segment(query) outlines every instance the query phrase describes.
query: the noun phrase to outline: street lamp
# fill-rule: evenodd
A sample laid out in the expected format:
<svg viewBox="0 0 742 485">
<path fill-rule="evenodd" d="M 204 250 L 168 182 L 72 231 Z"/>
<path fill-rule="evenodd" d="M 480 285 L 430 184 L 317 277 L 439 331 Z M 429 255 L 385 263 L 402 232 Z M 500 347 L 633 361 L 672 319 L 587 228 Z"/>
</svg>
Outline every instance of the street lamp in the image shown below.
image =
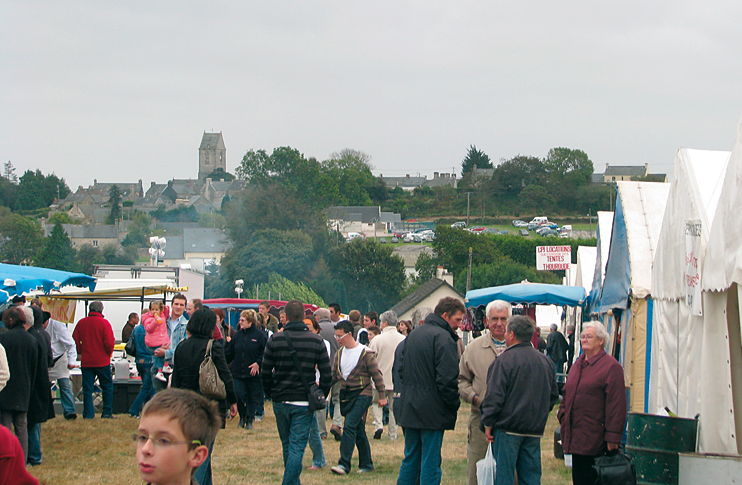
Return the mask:
<svg viewBox="0 0 742 485">
<path fill-rule="evenodd" d="M 151 257 L 154 262 L 154 267 L 158 266 L 158 259 L 164 257 L 165 253 L 164 250 L 166 246 L 166 238 L 162 237 L 153 236 L 149 238 L 151 246 L 149 250 Z"/>
<path fill-rule="evenodd" d="M 236 292 L 238 299 L 240 299 L 244 289 L 243 290 L 244 280 L 240 279 L 234 281 L 236 286 L 234 291 Z"/>
</svg>

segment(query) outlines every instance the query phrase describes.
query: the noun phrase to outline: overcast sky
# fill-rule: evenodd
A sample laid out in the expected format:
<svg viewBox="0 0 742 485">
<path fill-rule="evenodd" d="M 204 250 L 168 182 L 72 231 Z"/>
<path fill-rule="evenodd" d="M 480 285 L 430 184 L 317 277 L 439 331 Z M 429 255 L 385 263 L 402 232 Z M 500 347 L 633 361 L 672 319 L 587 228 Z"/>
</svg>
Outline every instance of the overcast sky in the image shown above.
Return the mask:
<svg viewBox="0 0 742 485">
<path fill-rule="evenodd" d="M 600 173 L 606 165 L 650 165 L 650 172 L 672 172 L 675 151 L 680 147 L 731 150 L 742 111 L 742 1 L 544 1 L 345 1 L 331 2 L 309 1 L 98 1 L 92 2 L 3 0 L 0 13 L 0 158 L 17 166 L 17 173 L 36 168 L 65 177 L 71 189 L 99 182 L 159 181 L 198 176 L 198 149 L 203 132 L 222 131 L 227 149 L 227 169 L 232 173 L 247 150 L 289 145 L 321 160 L 346 147 L 371 154 L 375 174 L 394 175 L 458 171 L 470 143 L 485 151 L 493 161 L 521 154 L 544 157 L 550 148 L 560 146 L 585 150 Z"/>
</svg>

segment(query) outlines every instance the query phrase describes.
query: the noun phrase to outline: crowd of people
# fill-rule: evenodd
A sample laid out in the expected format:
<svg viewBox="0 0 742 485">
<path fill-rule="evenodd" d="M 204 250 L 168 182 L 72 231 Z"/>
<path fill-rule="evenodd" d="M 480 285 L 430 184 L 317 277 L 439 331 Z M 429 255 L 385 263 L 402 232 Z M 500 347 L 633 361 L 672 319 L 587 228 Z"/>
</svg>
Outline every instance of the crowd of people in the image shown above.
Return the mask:
<svg viewBox="0 0 742 485">
<path fill-rule="evenodd" d="M 202 301 L 175 294 L 168 305 L 155 300 L 145 314 L 130 314 L 121 336 L 134 360 L 143 385 L 128 414 L 141 420 L 135 437 L 140 476 L 148 483 L 165 483 L 164 477 L 182 477 L 182 483 L 211 484 L 211 454 L 218 429 L 225 427 L 228 419 L 239 416 L 238 428 L 250 430 L 263 418 L 265 400 L 271 400 L 284 461 L 283 485 L 299 484 L 306 445 L 312 452 L 312 471 L 327 467 L 323 441 L 331 437 L 339 443 L 340 459 L 329 470 L 336 475 L 374 472 L 374 463 L 366 423 L 373 418 L 373 438 L 395 440 L 403 430 L 404 448 L 397 484 L 440 484 L 444 431 L 454 429 L 461 401 L 470 405 L 467 440 L 467 483 L 477 485 L 477 465 L 490 447 L 497 463 L 495 482 L 499 485 L 541 483 L 540 441 L 550 412 L 559 399 L 556 375 L 568 371 L 559 413 L 564 451 L 573 455 L 573 483 L 594 483 L 592 465 L 595 457 L 619 447 L 626 418 L 623 372 L 617 361 L 603 351 L 608 336 L 600 322 L 585 323 L 580 339 L 583 352 L 574 362 L 574 328 L 569 328 L 567 339 L 554 326 L 541 348 L 533 320 L 515 314 L 507 301 L 492 301 L 485 310 L 485 331 L 464 348 L 456 331 L 467 313 L 462 301 L 446 296 L 433 308 L 418 308 L 410 320 L 402 321 L 392 310 L 381 314 L 351 310 L 345 320 L 337 303 L 309 314 L 300 300 L 289 301 L 275 316 L 268 302 L 261 302 L 257 310 L 242 310 L 235 328 L 228 324 L 224 310 L 207 308 Z M 111 360 L 115 339 L 101 302 L 91 302 L 88 315 L 78 322 L 73 333 L 42 310 L 41 300 L 27 306 L 21 300 L 4 312 L 0 343 L 0 452 L 11 448 L 23 459 L 6 461 L 0 453 L 0 484 L 6 470 L 37 484 L 24 466 L 41 464 L 41 424 L 54 415 L 50 383 L 57 383 L 65 420 L 77 419 L 70 383 L 70 368 L 82 367 L 83 419 L 95 419 L 94 393 L 96 380 L 102 401 L 101 419 L 114 419 Z M 202 394 L 201 374 L 205 357 L 211 361 L 224 388 L 223 399 L 208 399 Z M 16 433 L 11 443 L 5 443 L 11 429 Z"/>
</svg>

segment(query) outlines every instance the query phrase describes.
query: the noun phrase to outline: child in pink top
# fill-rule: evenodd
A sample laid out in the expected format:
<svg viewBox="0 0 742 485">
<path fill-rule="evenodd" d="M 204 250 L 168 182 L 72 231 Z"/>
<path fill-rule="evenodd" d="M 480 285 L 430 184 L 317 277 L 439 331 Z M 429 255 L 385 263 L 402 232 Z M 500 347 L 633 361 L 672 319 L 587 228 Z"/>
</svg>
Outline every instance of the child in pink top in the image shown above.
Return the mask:
<svg viewBox="0 0 742 485">
<path fill-rule="evenodd" d="M 158 357 L 154 355 L 154 351 L 161 346 L 169 344 L 170 340 L 167 327 L 167 322 L 169 315 L 169 308 L 161 301 L 152 301 L 150 304 L 150 311 L 142 315 L 142 323 L 146 331 L 145 338 L 145 343 L 153 354 L 153 372 L 155 372 L 155 378 L 166 382 L 166 380 L 162 372 L 164 361 L 162 357 Z"/>
</svg>

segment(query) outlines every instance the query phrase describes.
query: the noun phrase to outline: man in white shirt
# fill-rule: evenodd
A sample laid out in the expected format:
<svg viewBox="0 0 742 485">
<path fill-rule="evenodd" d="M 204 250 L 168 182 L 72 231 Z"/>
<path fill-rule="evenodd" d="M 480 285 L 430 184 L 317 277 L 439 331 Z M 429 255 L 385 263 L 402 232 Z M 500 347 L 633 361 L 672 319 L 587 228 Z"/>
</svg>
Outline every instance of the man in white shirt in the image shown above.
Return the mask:
<svg viewBox="0 0 742 485">
<path fill-rule="evenodd" d="M 392 378 L 392 370 L 394 363 L 394 357 L 397 347 L 405 338 L 397 329 L 398 319 L 396 313 L 390 310 L 381 314 L 379 320 L 381 327 L 381 334 L 373 339 L 369 345 L 369 349 L 376 353 L 376 359 L 382 374 L 385 387 L 384 396 L 381 396 L 374 388 L 372 409 L 374 416 L 374 424 L 375 430 L 374 439 L 380 439 L 383 433 L 383 407 L 377 402 L 383 397 L 388 401 L 389 411 L 389 438 L 394 441 L 397 437 L 397 427 L 393 411 L 393 396 L 394 390 Z"/>
<path fill-rule="evenodd" d="M 49 312 L 44 311 L 44 329 L 49 334 L 51 342 L 52 355 L 54 366 L 49 369 L 49 378 L 50 382 L 56 381 L 60 391 L 61 401 L 63 410 L 64 418 L 68 420 L 73 420 L 77 418 L 74 403 L 74 398 L 70 386 L 69 371 L 76 367 L 77 355 L 76 345 L 74 340 L 67 327 L 64 323 L 52 319 Z"/>
</svg>

